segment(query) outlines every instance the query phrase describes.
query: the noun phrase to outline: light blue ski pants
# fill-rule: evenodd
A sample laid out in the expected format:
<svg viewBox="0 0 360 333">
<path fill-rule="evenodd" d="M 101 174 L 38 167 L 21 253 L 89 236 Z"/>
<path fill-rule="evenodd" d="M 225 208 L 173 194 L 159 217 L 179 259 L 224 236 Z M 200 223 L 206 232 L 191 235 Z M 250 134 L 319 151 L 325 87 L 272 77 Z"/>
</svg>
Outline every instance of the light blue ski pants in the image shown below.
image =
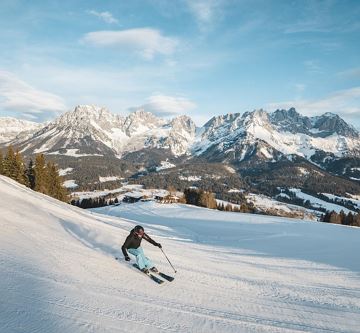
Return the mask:
<svg viewBox="0 0 360 333">
<path fill-rule="evenodd" d="M 140 247 L 136 249 L 134 248 L 130 248 L 129 247 L 128 252 L 136 257 L 136 262 L 140 269 L 146 268 L 150 269 L 150 268 L 154 267 L 153 263 L 151 262 L 149 258 L 146 257 L 142 248 Z"/>
</svg>

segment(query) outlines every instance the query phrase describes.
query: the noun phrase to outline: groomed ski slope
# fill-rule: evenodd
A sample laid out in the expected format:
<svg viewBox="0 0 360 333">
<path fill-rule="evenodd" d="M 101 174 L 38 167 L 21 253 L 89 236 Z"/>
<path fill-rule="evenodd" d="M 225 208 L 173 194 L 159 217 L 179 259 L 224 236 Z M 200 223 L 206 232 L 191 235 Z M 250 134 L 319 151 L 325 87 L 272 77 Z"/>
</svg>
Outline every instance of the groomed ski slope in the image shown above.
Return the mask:
<svg viewBox="0 0 360 333">
<path fill-rule="evenodd" d="M 360 332 L 360 229 L 320 223 L 215 211 L 182 205 L 162 205 L 151 202 L 98 209 L 98 213 L 86 211 L 64 204 L 28 189 L 0 175 L 0 333 L 32 332 L 235 332 Z M 132 227 L 139 223 L 143 224 L 146 230 L 155 240 L 159 241 L 178 271 L 175 281 L 159 286 L 146 276 L 133 269 L 124 261 L 114 261 L 114 256 L 120 254 L 122 242 Z M 159 249 L 144 241 L 143 248 L 164 273 L 173 273 Z"/>
</svg>

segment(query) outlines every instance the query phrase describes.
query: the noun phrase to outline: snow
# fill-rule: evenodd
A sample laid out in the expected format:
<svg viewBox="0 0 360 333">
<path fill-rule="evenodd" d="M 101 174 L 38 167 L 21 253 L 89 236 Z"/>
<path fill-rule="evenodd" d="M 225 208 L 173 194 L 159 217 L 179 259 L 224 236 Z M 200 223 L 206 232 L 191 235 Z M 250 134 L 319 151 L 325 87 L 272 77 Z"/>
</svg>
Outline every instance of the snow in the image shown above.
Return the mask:
<svg viewBox="0 0 360 333">
<path fill-rule="evenodd" d="M 111 190 L 105 190 L 85 191 L 81 191 L 73 192 L 71 193 L 72 197 L 77 198 L 78 198 L 81 200 L 83 199 L 96 198 L 108 195 L 109 194 L 115 194 L 124 191 L 124 188 L 122 187 Z"/>
<path fill-rule="evenodd" d="M 115 176 L 111 176 L 103 177 L 99 176 L 99 181 L 101 182 L 116 181 L 122 179 L 121 177 Z"/>
<path fill-rule="evenodd" d="M 194 181 L 199 181 L 203 178 L 200 176 L 179 176 L 180 181 L 181 180 Z"/>
<path fill-rule="evenodd" d="M 37 149 L 34 149 L 34 154 L 38 154 L 43 153 L 49 150 L 49 146 L 48 148 L 47 144 L 42 145 L 40 148 Z"/>
<path fill-rule="evenodd" d="M 138 192 L 134 191 L 132 192 L 128 192 L 123 195 L 129 197 L 133 198 L 138 199 L 139 199 L 143 197 L 145 195 L 141 192 Z"/>
<path fill-rule="evenodd" d="M 311 173 L 305 168 L 303 167 L 297 167 L 297 169 L 301 175 L 307 175 Z"/>
<path fill-rule="evenodd" d="M 340 205 L 334 204 L 328 202 L 315 197 L 302 192 L 301 191 L 300 189 L 289 189 L 294 193 L 295 193 L 297 197 L 302 199 L 306 201 L 307 200 L 309 200 L 313 207 L 324 208 L 329 211 L 334 211 L 339 213 L 342 210 L 347 214 L 352 211 Z"/>
<path fill-rule="evenodd" d="M 60 176 L 64 176 L 72 172 L 73 170 L 73 168 L 69 167 L 64 169 L 59 169 L 59 174 Z"/>
<path fill-rule="evenodd" d="M 300 221 L 275 217 L 221 212 L 178 204 L 164 205 L 153 202 L 126 204 L 87 211 L 54 200 L 0 176 L 0 230 L 0 298 L 0 331 L 5 333 L 20 332 L 134 332 L 144 333 L 171 332 L 346 332 L 357 332 L 360 325 L 360 261 L 353 258 L 360 250 L 360 228 Z M 130 229 L 137 224 L 142 224 L 148 234 L 161 243 L 165 252 L 178 271 L 174 282 L 160 286 L 131 268 L 125 261 L 114 261 L 113 256 L 121 254 L 121 246 Z M 145 241 L 143 245 L 146 253 L 160 269 L 169 274 L 173 274 L 162 252 Z"/>
<path fill-rule="evenodd" d="M 0 143 L 5 143 L 15 139 L 20 135 L 22 140 L 26 140 L 28 138 L 43 126 L 46 124 L 42 124 L 24 120 L 10 117 L 0 117 Z"/>
<path fill-rule="evenodd" d="M 242 190 L 236 189 L 231 189 L 227 192 L 230 193 L 238 193 L 242 192 Z"/>
<path fill-rule="evenodd" d="M 48 155 L 62 155 L 74 157 L 78 157 L 95 156 L 104 156 L 101 154 L 83 154 L 85 153 L 79 154 L 78 151 L 80 149 L 66 149 L 66 151 L 65 153 L 61 153 L 58 151 L 56 151 L 48 153 Z"/>
<path fill-rule="evenodd" d="M 277 210 L 282 214 L 291 214 L 298 217 L 298 218 L 302 217 L 304 219 L 313 220 L 317 218 L 314 211 L 305 208 L 300 206 L 280 202 L 270 197 L 263 195 L 250 193 L 246 197 L 247 201 L 253 203 L 257 209 L 259 209 L 265 213 L 269 211 Z M 280 193 L 279 196 L 288 197 L 285 193 Z"/>
<path fill-rule="evenodd" d="M 75 180 L 67 180 L 63 182 L 63 186 L 70 189 L 73 188 L 75 188 L 79 186 L 77 185 Z"/>
<path fill-rule="evenodd" d="M 229 172 L 233 174 L 237 173 L 236 172 L 236 170 L 230 166 L 226 165 L 224 165 L 224 168 Z"/>
<path fill-rule="evenodd" d="M 156 171 L 159 171 L 172 168 L 176 167 L 177 166 L 167 161 L 161 161 L 161 165 L 156 167 Z"/>
<path fill-rule="evenodd" d="M 225 208 L 228 204 L 229 205 L 233 208 L 238 208 L 239 210 L 240 206 L 240 205 L 232 203 L 231 202 L 218 199 L 216 199 L 217 205 L 224 205 Z"/>
<path fill-rule="evenodd" d="M 360 200 L 358 199 L 343 197 L 334 195 L 332 194 L 324 193 L 322 194 L 326 196 L 330 199 L 336 201 L 342 201 L 342 200 L 351 202 L 353 204 L 359 209 L 360 209 Z"/>
<path fill-rule="evenodd" d="M 269 150 L 263 147 L 262 148 L 261 146 L 260 151 L 265 157 L 269 159 L 273 159 L 273 155 L 269 152 Z"/>
</svg>

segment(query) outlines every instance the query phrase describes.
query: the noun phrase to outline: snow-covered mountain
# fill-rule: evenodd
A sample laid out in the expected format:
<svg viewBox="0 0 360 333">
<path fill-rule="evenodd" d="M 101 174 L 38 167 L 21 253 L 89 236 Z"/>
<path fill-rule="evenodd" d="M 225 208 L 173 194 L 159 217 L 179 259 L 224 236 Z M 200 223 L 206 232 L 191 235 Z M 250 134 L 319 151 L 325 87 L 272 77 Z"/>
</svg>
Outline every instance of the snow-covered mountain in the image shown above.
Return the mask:
<svg viewBox="0 0 360 333">
<path fill-rule="evenodd" d="M 185 154 L 195 135 L 195 125 L 190 118 L 183 116 L 170 120 L 161 119 L 148 112 L 141 110 L 136 111 L 125 117 L 110 113 L 106 108 L 84 105 L 76 107 L 74 111 L 68 112 L 53 121 L 36 133 L 29 139 L 25 141 L 15 140 L 20 145 L 25 153 L 43 153 L 56 155 L 82 156 L 115 154 L 120 156 L 127 152 L 137 151 L 144 148 L 157 148 L 168 149 L 175 155 Z"/>
<path fill-rule="evenodd" d="M 37 132 L 30 138 L 26 140 L 22 137 L 15 139 L 13 143 L 21 145 L 25 152 L 67 155 L 81 155 L 86 154 L 103 155 L 112 152 L 118 155 L 141 150 L 147 148 L 169 149 L 174 155 L 193 154 L 197 156 L 201 155 L 226 159 L 230 157 L 235 162 L 240 162 L 252 154 L 256 153 L 267 159 L 276 159 L 279 153 L 286 155 L 298 155 L 311 161 L 317 153 L 321 152 L 328 158 L 332 156 L 336 158 L 348 156 L 360 156 L 360 134 L 336 114 L 326 113 L 321 116 L 311 117 L 302 116 L 294 109 L 278 110 L 270 114 L 263 110 L 257 110 L 250 112 L 230 114 L 214 117 L 201 128 L 196 129 L 194 122 L 188 116 L 180 116 L 171 120 L 162 119 L 140 109 L 124 117 L 110 113 L 106 108 L 85 105 L 76 107 L 74 111 L 68 112 L 62 115 Z M 11 129 L 12 137 L 25 131 L 33 130 L 42 126 L 24 122 L 17 126 L 6 126 Z M 4 123 L 10 120 L 2 119 Z"/>
<path fill-rule="evenodd" d="M 185 163 L 195 163 L 201 161 L 223 163 L 231 165 L 239 172 L 257 166 L 256 173 L 261 174 L 263 170 L 277 163 L 307 163 L 310 168 L 319 167 L 333 174 L 344 176 L 353 182 L 360 179 L 360 133 L 337 115 L 329 113 L 314 117 L 301 116 L 295 109 L 277 110 L 271 113 L 261 110 L 217 116 L 212 118 L 202 128 L 197 128 L 189 116 L 179 116 L 173 119 L 163 119 L 141 109 L 122 117 L 98 106 L 81 105 L 66 113 L 34 132 L 24 131 L 19 126 L 19 132 L 16 138 L 9 142 L 18 148 L 26 157 L 40 152 L 55 160 L 61 168 L 73 168 L 74 172 L 73 176 L 78 184 L 90 184 L 100 177 L 126 177 L 143 175 L 145 170 L 156 170 L 162 161 L 168 161 L 175 166 Z M 287 185 L 296 187 L 301 185 L 288 183 Z M 288 171 L 293 174 L 297 170 Z M 88 172 L 91 164 L 91 174 Z M 119 165 L 119 158 L 123 164 Z M 76 174 L 79 169 L 81 174 Z"/>
<path fill-rule="evenodd" d="M 42 124 L 10 117 L 4 117 L 0 119 L 0 143 L 5 143 L 17 139 L 21 141 L 25 140 L 33 135 L 37 130 L 41 129 L 44 125 Z"/>
<path fill-rule="evenodd" d="M 146 333 L 173 332 L 205 333 L 270 332 L 358 332 L 360 325 L 360 310 L 359 285 L 360 261 L 355 258 L 360 250 L 360 229 L 336 225 L 267 216 L 223 212 L 184 205 L 165 205 L 149 202 L 108 207 L 89 212 L 69 205 L 35 192 L 5 177 L 0 176 L 0 263 L 0 332 L 46 332 L 50 333 L 71 332 L 133 332 Z M 137 224 L 142 224 L 149 235 L 162 244 L 163 249 L 177 270 L 176 275 L 159 249 L 143 240 L 142 246 L 146 254 L 162 272 L 175 275 L 175 280 L 159 286 L 132 266 L 123 260 L 114 261 L 114 255 L 122 258 L 121 247 L 128 233 Z"/>
<path fill-rule="evenodd" d="M 255 153 L 265 159 L 276 161 L 281 154 L 286 156 L 297 155 L 313 162 L 317 153 L 322 152 L 324 156 L 337 158 L 349 156 L 360 157 L 360 134 L 337 115 L 328 113 L 318 117 L 302 117 L 294 108 L 287 110 L 277 110 L 270 114 L 262 110 L 256 110 L 252 112 L 240 113 L 214 117 L 205 124 L 197 141 L 193 148 L 193 152 L 198 155 L 206 155 L 210 159 L 214 157 L 218 159 L 229 160 L 233 162 L 240 162 Z"/>
</svg>

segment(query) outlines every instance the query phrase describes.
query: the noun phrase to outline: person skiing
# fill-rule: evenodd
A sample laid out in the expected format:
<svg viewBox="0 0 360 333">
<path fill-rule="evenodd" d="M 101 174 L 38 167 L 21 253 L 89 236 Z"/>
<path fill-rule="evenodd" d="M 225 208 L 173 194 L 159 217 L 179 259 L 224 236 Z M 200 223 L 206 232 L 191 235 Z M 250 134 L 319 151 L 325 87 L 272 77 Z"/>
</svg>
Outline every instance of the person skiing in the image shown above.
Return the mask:
<svg viewBox="0 0 360 333">
<path fill-rule="evenodd" d="M 144 228 L 138 224 L 131 230 L 124 243 L 122 247 L 122 251 L 124 255 L 126 261 L 130 261 L 130 256 L 129 258 L 128 252 L 136 257 L 136 261 L 138 266 L 140 270 L 147 274 L 149 273 L 149 270 L 153 272 L 158 272 L 157 268 L 153 264 L 150 259 L 146 257 L 142 248 L 141 245 L 142 238 L 143 239 L 160 248 L 162 248 L 161 244 L 156 242 L 152 239 L 144 232 Z"/>
</svg>

